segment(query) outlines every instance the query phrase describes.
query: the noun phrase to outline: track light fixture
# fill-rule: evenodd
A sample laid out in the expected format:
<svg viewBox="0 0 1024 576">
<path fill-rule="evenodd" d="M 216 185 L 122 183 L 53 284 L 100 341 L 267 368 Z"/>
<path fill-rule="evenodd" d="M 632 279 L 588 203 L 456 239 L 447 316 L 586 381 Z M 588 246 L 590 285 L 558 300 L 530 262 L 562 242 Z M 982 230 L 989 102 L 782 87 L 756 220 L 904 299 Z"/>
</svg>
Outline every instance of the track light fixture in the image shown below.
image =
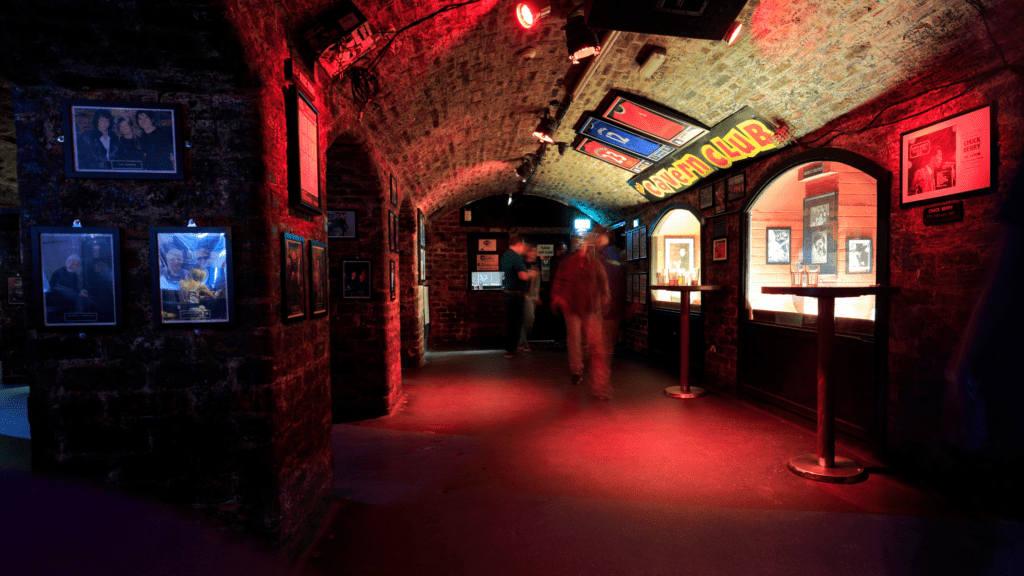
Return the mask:
<svg viewBox="0 0 1024 576">
<path fill-rule="evenodd" d="M 545 113 L 545 116 L 541 118 L 540 122 L 533 133 L 533 136 L 543 143 L 548 144 L 554 143 L 554 134 L 557 129 L 558 125 L 557 121 Z"/>
<path fill-rule="evenodd" d="M 585 18 L 582 13 L 568 18 L 565 28 L 567 47 L 569 58 L 573 64 L 578 64 L 580 60 L 600 53 L 600 45 L 596 34 L 586 26 Z"/>
<path fill-rule="evenodd" d="M 519 166 L 515 169 L 516 173 L 522 182 L 526 182 L 534 173 L 536 169 L 536 157 L 533 155 L 527 155 L 522 160 Z"/>
<path fill-rule="evenodd" d="M 542 2 L 535 1 L 531 2 L 518 2 L 515 9 L 518 22 L 525 28 L 529 29 L 539 20 L 550 13 L 551 8 L 549 2 Z"/>
<path fill-rule="evenodd" d="M 738 38 L 743 27 L 743 24 L 739 21 L 735 21 L 728 29 L 725 36 L 722 40 L 729 46 L 734 44 Z"/>
</svg>

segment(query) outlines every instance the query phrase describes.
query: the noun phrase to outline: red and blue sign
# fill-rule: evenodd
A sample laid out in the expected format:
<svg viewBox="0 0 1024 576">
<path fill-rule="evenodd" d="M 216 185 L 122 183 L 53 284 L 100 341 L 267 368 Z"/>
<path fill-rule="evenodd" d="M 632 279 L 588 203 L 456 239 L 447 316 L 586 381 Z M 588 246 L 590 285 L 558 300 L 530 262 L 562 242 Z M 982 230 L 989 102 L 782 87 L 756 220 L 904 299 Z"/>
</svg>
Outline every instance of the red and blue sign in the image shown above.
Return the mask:
<svg viewBox="0 0 1024 576">
<path fill-rule="evenodd" d="M 697 122 L 669 112 L 655 109 L 655 105 L 641 103 L 624 95 L 615 95 L 601 113 L 601 117 L 610 120 L 648 136 L 662 140 L 676 146 L 683 146 L 694 139 L 704 134 L 708 131 Z"/>
<path fill-rule="evenodd" d="M 650 161 L 640 158 L 622 150 L 609 146 L 602 142 L 585 137 L 581 137 L 579 141 L 574 147 L 575 150 L 616 166 L 630 171 L 635 174 L 641 172 L 652 165 Z"/>
<path fill-rule="evenodd" d="M 577 133 L 605 143 L 616 148 L 624 150 L 650 161 L 658 161 L 675 151 L 676 147 L 661 143 L 631 130 L 610 123 L 593 116 L 587 115 L 584 123 L 577 131 Z"/>
</svg>

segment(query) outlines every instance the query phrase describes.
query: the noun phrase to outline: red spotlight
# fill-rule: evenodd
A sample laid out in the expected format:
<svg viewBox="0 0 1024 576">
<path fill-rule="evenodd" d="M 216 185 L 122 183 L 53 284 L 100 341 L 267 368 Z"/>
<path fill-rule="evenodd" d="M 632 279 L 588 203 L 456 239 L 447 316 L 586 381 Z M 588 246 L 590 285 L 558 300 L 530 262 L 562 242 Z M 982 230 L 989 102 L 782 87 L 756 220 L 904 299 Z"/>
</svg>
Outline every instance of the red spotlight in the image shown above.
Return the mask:
<svg viewBox="0 0 1024 576">
<path fill-rule="evenodd" d="M 743 26 L 741 22 L 737 21 L 731 25 L 726 34 L 723 40 L 726 44 L 730 46 L 734 44 L 738 37 L 741 31 Z"/>
<path fill-rule="evenodd" d="M 550 13 L 550 5 L 538 6 L 536 2 L 529 3 L 527 2 L 521 2 L 516 5 L 516 14 L 520 24 L 525 28 L 530 28 L 539 20 Z"/>
</svg>

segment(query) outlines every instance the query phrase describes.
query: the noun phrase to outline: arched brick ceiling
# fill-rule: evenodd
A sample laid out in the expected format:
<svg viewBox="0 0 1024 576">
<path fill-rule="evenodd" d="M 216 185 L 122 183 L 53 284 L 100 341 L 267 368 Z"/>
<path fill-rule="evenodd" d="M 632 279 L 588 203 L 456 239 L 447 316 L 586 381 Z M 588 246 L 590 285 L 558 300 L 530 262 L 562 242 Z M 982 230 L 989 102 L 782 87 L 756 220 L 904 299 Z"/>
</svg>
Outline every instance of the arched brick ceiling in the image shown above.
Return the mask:
<svg viewBox="0 0 1024 576">
<path fill-rule="evenodd" d="M 574 123 L 614 88 L 640 94 L 712 126 L 747 104 L 768 118 L 784 120 L 796 137 L 811 133 L 832 119 L 874 99 L 905 91 L 907 96 L 922 90 L 914 85 L 925 71 L 955 77 L 978 71 L 936 65 L 952 57 L 999 62 L 977 10 L 964 0 L 750 0 L 739 18 L 747 27 L 737 45 L 622 32 L 577 100 L 568 107 L 555 140 L 572 142 Z M 552 13 L 531 30 L 522 29 L 513 17 L 514 0 L 483 0 L 445 13 L 403 33 L 375 71 L 382 90 L 365 109 L 362 122 L 371 141 L 400 170 L 405 189 L 413 192 L 413 202 L 427 214 L 489 195 L 519 191 L 520 184 L 513 171 L 522 155 L 538 151 L 531 133 L 548 101 L 564 99 L 579 71 L 570 72 L 562 27 L 576 0 L 552 0 Z M 647 201 L 624 184 L 629 173 L 570 150 L 563 157 L 551 148 L 524 192 L 558 199 L 606 223 Z M 453 2 L 449 0 L 356 0 L 356 4 L 386 42 L 390 32 Z M 1022 51 L 1020 37 L 1008 22 L 1020 22 L 1023 11 L 1017 0 L 983 0 L 991 28 L 1012 62 Z M 669 58 L 649 81 L 638 77 L 637 54 L 650 44 L 665 47 Z M 334 3 L 328 1 L 292 3 L 286 29 L 296 29 Z M 351 98 L 347 78 L 337 77 L 339 97 Z M 529 46 L 536 49 L 536 58 L 524 60 L 516 53 Z"/>
</svg>

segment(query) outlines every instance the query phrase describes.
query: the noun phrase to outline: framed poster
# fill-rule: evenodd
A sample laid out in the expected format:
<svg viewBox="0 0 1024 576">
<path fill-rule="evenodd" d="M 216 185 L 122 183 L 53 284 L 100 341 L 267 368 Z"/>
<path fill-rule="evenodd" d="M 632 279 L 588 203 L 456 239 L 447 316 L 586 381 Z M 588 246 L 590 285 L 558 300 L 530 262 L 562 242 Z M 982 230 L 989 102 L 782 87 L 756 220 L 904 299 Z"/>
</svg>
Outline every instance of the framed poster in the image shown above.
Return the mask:
<svg viewBox="0 0 1024 576">
<path fill-rule="evenodd" d="M 233 321 L 233 305 L 234 301 L 231 240 L 230 228 L 210 227 L 154 227 L 149 229 L 150 264 L 155 321 L 158 326 L 229 324 Z"/>
<path fill-rule="evenodd" d="M 647 258 L 647 226 L 643 226 L 638 229 L 639 258 L 643 259 Z"/>
<path fill-rule="evenodd" d="M 766 264 L 789 264 L 791 260 L 791 227 L 770 227 L 766 229 Z"/>
<path fill-rule="evenodd" d="M 633 303 L 633 293 L 634 295 L 633 286 L 633 275 L 627 275 L 626 290 L 626 303 Z"/>
<path fill-rule="evenodd" d="M 639 303 L 640 295 L 640 275 L 638 274 L 632 276 L 633 294 L 632 303 Z"/>
<path fill-rule="evenodd" d="M 327 245 L 310 239 L 309 247 L 310 259 L 310 316 L 318 316 L 327 314 L 328 308 Z"/>
<path fill-rule="evenodd" d="M 390 202 L 393 207 L 398 208 L 398 183 L 396 179 L 392 173 L 389 178 L 389 186 Z"/>
<path fill-rule="evenodd" d="M 93 228 L 73 227 L 32 227 L 31 235 L 36 325 L 44 329 L 80 328 L 84 326 L 97 327 L 119 327 L 122 323 L 120 259 L 120 232 L 118 228 L 97 227 Z M 21 283 L 15 282 L 15 291 Z"/>
<path fill-rule="evenodd" d="M 986 105 L 901 134 L 901 207 L 929 202 L 943 198 L 972 193 L 991 192 L 995 187 L 998 155 L 993 153 L 996 126 L 994 105 Z"/>
<path fill-rule="evenodd" d="M 664 259 L 666 268 L 666 272 L 673 272 L 677 274 L 684 273 L 692 273 L 694 270 L 695 256 L 694 258 L 695 237 L 689 236 L 667 236 L 663 238 L 664 244 Z"/>
<path fill-rule="evenodd" d="M 396 299 L 396 265 L 393 260 L 389 260 L 389 276 L 390 296 L 390 300 L 393 301 Z"/>
<path fill-rule="evenodd" d="M 25 305 L 23 280 L 19 275 L 14 277 L 8 277 L 8 305 Z"/>
<path fill-rule="evenodd" d="M 305 238 L 288 233 L 283 233 L 282 260 L 282 275 L 283 289 L 282 296 L 284 315 L 285 320 L 304 318 L 306 314 L 306 282 L 304 266 L 305 260 Z"/>
<path fill-rule="evenodd" d="M 311 100 L 293 84 L 289 88 L 286 108 L 288 129 L 288 175 L 291 204 L 315 214 L 321 214 L 321 196 L 320 189 L 318 113 Z"/>
<path fill-rule="evenodd" d="M 726 212 L 726 202 L 725 181 L 719 181 L 712 184 L 714 195 L 714 214 L 720 214 Z"/>
<path fill-rule="evenodd" d="M 743 198 L 745 195 L 745 175 L 743 171 L 732 176 L 727 179 L 727 199 L 731 201 Z"/>
<path fill-rule="evenodd" d="M 341 210 L 339 211 L 328 211 L 326 220 L 327 224 L 327 237 L 330 239 L 357 239 L 357 223 L 355 210 Z"/>
<path fill-rule="evenodd" d="M 647 291 L 648 277 L 647 273 L 642 273 L 638 275 L 639 277 L 639 304 L 646 304 L 647 300 Z"/>
<path fill-rule="evenodd" d="M 497 252 L 497 238 L 482 238 L 478 240 L 478 252 Z"/>
<path fill-rule="evenodd" d="M 370 260 L 346 260 L 342 262 L 343 288 L 343 293 L 342 297 L 345 299 L 371 299 L 372 275 L 372 268 Z"/>
<path fill-rule="evenodd" d="M 423 285 L 426 281 L 426 240 L 425 215 L 420 211 L 418 211 L 418 283 Z"/>
<path fill-rule="evenodd" d="M 713 208 L 715 204 L 714 203 L 713 187 L 710 185 L 700 187 L 698 197 L 699 209 Z"/>
<path fill-rule="evenodd" d="M 63 120 L 65 172 L 67 178 L 168 179 L 183 180 L 184 136 L 183 138 L 182 104 L 149 103 L 114 101 L 64 99 L 61 104 Z"/>
<path fill-rule="evenodd" d="M 639 237 L 639 233 L 638 229 L 633 229 L 633 243 L 631 251 L 631 259 L 635 260 L 639 259 L 639 244 L 640 246 Z"/>
<path fill-rule="evenodd" d="M 804 258 L 803 265 L 820 265 L 820 275 L 837 275 L 837 224 L 838 190 L 827 193 L 804 199 L 803 212 L 803 250 Z"/>
<path fill-rule="evenodd" d="M 399 252 L 398 245 L 398 216 L 393 212 L 389 211 L 389 240 L 390 252 L 396 253 Z"/>
<path fill-rule="evenodd" d="M 727 260 L 727 238 L 713 239 L 713 261 L 723 261 Z"/>
<path fill-rule="evenodd" d="M 846 274 L 870 274 L 872 271 L 873 253 L 872 238 L 848 238 L 846 242 Z"/>
<path fill-rule="evenodd" d="M 626 251 L 625 256 L 627 261 L 632 260 L 632 255 L 634 240 L 634 230 L 626 231 Z"/>
</svg>

